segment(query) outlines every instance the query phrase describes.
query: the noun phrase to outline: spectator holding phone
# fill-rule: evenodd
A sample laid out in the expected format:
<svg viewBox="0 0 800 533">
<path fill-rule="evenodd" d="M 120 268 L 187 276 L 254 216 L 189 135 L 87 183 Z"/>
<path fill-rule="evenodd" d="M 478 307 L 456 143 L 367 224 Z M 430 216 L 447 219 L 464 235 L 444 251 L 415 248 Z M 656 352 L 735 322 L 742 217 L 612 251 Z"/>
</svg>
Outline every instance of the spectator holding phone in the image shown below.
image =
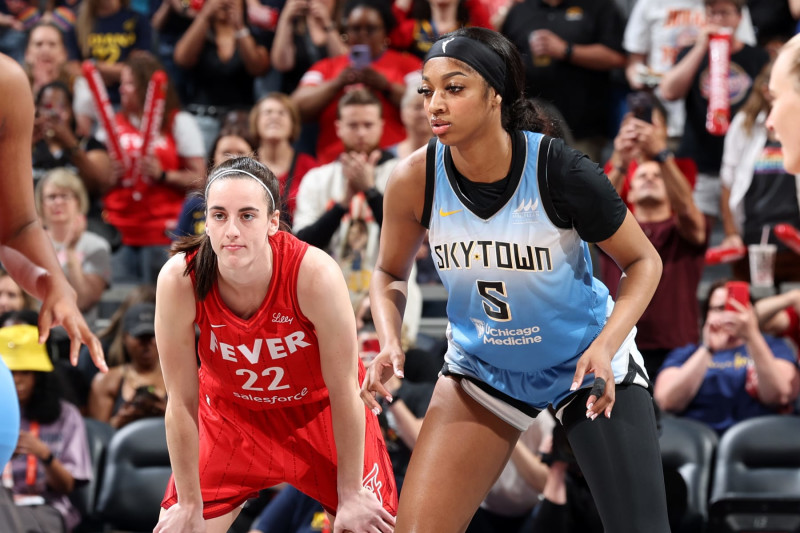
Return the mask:
<svg viewBox="0 0 800 533">
<path fill-rule="evenodd" d="M 705 218 L 693 201 L 690 181 L 681 169 L 686 168 L 667 148 L 667 121 L 662 106 L 649 93 L 634 93 L 632 111 L 625 119 L 614 141 L 614 151 L 606 171 L 610 180 L 620 194 L 627 202 L 635 218 L 661 257 L 663 268 L 662 276 L 653 298 L 637 324 L 637 343 L 650 379 L 654 379 L 666 356 L 671 350 L 698 341 L 697 289 L 704 269 L 704 255 L 708 240 L 708 230 Z M 601 278 L 612 294 L 616 294 L 620 281 L 620 269 L 610 257 L 602 252 L 599 256 Z"/>
<path fill-rule="evenodd" d="M 93 418 L 107 423 L 117 429 L 135 420 L 153 416 L 164 416 L 166 405 L 166 390 L 159 360 L 159 355 L 154 335 L 155 307 L 154 303 L 144 302 L 130 307 L 122 319 L 124 351 L 127 360 L 122 365 L 111 368 L 107 374 L 98 374 L 93 381 L 89 401 L 89 415 Z"/>
<path fill-rule="evenodd" d="M 270 59 L 273 68 L 282 74 L 280 91 L 288 94 L 295 90 L 306 71 L 315 63 L 323 58 L 341 55 L 348 52 L 347 44 L 343 41 L 334 12 L 336 2 L 332 0 L 287 0 L 280 12 L 274 39 L 270 48 Z"/>
<path fill-rule="evenodd" d="M 720 434 L 740 420 L 772 413 L 789 412 L 800 391 L 800 377 L 793 352 L 784 341 L 764 334 L 760 331 L 757 317 L 743 283 L 719 281 L 711 285 L 708 298 L 704 305 L 705 319 L 701 344 L 692 344 L 672 351 L 668 356 L 655 382 L 654 397 L 661 409 L 706 423 Z"/>
<path fill-rule="evenodd" d="M 316 150 L 317 161 L 322 164 L 330 163 L 344 151 L 344 146 L 336 131 L 337 107 L 339 99 L 347 92 L 358 87 L 365 87 L 377 96 L 383 110 L 384 129 L 379 144 L 379 148 L 387 148 L 403 140 L 405 133 L 400 116 L 399 105 L 405 90 L 409 74 L 417 73 L 421 67 L 421 61 L 412 55 L 387 48 L 388 34 L 395 26 L 395 20 L 388 2 L 381 0 L 350 0 L 344 7 L 345 28 L 349 49 L 348 53 L 320 60 L 305 73 L 298 88 L 292 93 L 292 100 L 297 104 L 304 122 L 320 122 Z"/>
</svg>

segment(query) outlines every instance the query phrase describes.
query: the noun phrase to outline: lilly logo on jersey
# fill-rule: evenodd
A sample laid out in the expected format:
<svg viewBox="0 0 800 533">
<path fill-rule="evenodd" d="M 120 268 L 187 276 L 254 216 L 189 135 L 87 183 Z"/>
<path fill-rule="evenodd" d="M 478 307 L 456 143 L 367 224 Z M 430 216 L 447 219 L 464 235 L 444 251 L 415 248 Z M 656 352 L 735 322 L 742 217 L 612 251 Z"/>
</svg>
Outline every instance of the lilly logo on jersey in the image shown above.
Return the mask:
<svg viewBox="0 0 800 533">
<path fill-rule="evenodd" d="M 275 323 L 282 324 L 289 323 L 293 323 L 294 317 L 285 316 L 279 312 L 275 312 L 272 316 L 272 322 Z"/>
<path fill-rule="evenodd" d="M 239 363 L 239 356 L 244 357 L 249 363 L 254 365 L 258 363 L 260 359 L 262 349 L 265 345 L 272 360 L 284 358 L 302 348 L 312 346 L 309 342 L 304 341 L 305 333 L 301 331 L 296 331 L 282 338 L 258 338 L 254 340 L 252 347 L 242 344 L 236 346 L 219 341 L 213 329 L 210 333 L 210 344 L 209 348 L 212 353 L 219 352 L 224 360 Z"/>
<path fill-rule="evenodd" d="M 495 328 L 491 324 L 479 319 L 471 318 L 471 320 L 476 329 L 477 336 L 485 344 L 502 345 L 509 346 L 533 344 L 542 342 L 542 336 L 536 334 L 541 332 L 540 326 L 533 326 L 522 328 Z"/>
</svg>

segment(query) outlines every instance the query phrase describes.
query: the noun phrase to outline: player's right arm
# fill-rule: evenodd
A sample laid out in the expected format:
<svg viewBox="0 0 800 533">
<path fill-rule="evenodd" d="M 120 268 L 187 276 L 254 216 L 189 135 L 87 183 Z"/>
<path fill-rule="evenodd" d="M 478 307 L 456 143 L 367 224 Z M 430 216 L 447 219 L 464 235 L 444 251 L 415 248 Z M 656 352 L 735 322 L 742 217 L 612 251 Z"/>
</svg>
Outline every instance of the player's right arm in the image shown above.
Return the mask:
<svg viewBox="0 0 800 533">
<path fill-rule="evenodd" d="M 384 195 L 384 212 L 378 259 L 371 279 L 370 290 L 370 302 L 373 319 L 380 342 L 382 352 L 370 363 L 362 388 L 362 398 L 370 409 L 380 411 L 380 407 L 375 398 L 375 393 L 390 399 L 390 394 L 383 385 L 393 373 L 402 378 L 405 355 L 401 347 L 401 328 L 407 295 L 408 280 L 417 252 L 427 230 L 420 222 L 424 205 L 426 158 L 427 147 L 423 147 L 397 165 L 390 176 Z"/>
<path fill-rule="evenodd" d="M 184 275 L 185 255 L 179 254 L 170 259 L 162 269 L 158 277 L 156 298 L 155 333 L 168 399 L 165 417 L 168 448 L 179 502 L 162 514 L 154 533 L 181 532 L 205 532 L 205 526 L 202 514 L 203 506 L 199 476 L 198 400 L 199 393 L 198 370 L 195 349 L 195 294 L 190 278 Z"/>
</svg>

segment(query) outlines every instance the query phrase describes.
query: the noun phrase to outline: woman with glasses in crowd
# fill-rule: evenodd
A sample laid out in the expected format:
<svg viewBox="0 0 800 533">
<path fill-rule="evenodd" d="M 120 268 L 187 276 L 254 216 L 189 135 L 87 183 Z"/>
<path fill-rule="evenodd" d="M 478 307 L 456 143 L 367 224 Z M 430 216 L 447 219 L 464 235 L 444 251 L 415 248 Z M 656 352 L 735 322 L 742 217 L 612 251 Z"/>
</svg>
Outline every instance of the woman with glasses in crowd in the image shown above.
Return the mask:
<svg viewBox="0 0 800 533">
<path fill-rule="evenodd" d="M 318 161 L 323 164 L 333 161 L 344 149 L 342 142 L 336 135 L 335 127 L 338 100 L 350 86 L 364 85 L 381 100 L 384 126 L 380 147 L 386 148 L 403 140 L 405 133 L 400 118 L 399 105 L 405 91 L 408 75 L 417 72 L 421 66 L 420 60 L 413 56 L 388 48 L 388 34 L 396 24 L 388 3 L 381 0 L 350 0 L 344 9 L 345 35 L 349 50 L 347 54 L 343 54 L 316 62 L 306 73 L 292 96 L 305 122 L 319 121 L 319 133 L 317 141 L 316 154 Z"/>
</svg>

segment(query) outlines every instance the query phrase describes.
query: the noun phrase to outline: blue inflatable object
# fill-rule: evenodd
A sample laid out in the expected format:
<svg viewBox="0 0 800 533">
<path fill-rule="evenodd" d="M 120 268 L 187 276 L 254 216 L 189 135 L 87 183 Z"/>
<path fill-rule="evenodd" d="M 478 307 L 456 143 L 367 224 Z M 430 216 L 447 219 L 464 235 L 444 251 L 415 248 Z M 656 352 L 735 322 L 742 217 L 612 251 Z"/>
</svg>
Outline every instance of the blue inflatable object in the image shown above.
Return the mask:
<svg viewBox="0 0 800 533">
<path fill-rule="evenodd" d="M 20 413 L 19 404 L 12 374 L 1 358 L 0 360 L 0 470 L 9 461 L 15 449 L 19 437 L 20 419 Z"/>
</svg>

